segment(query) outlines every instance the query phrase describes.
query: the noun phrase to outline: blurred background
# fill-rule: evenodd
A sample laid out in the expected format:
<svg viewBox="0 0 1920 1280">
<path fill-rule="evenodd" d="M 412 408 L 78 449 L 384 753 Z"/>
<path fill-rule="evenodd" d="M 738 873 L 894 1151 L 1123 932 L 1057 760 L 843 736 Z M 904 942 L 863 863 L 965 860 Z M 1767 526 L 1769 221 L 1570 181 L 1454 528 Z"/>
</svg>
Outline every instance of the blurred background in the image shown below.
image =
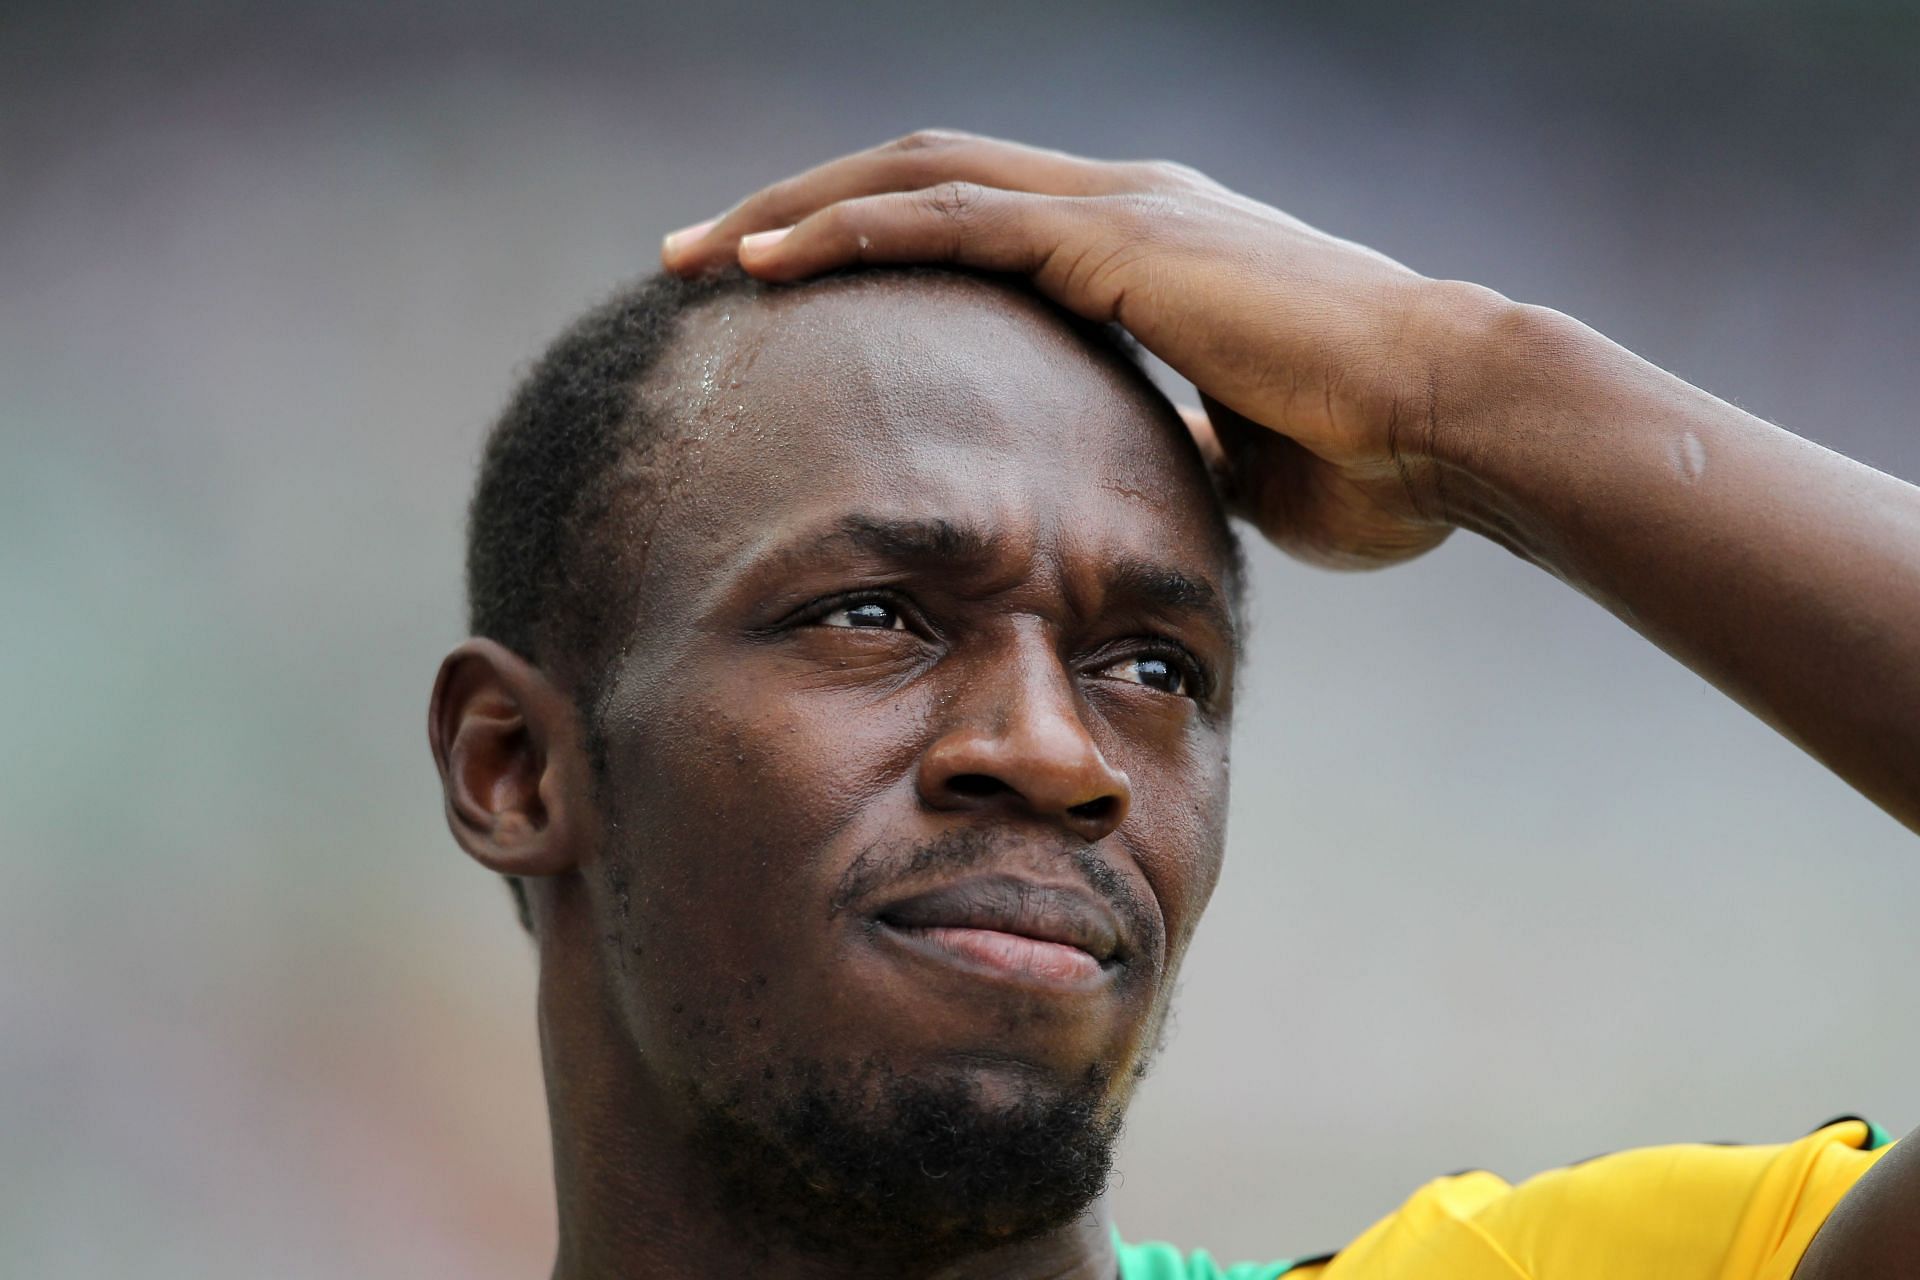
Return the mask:
<svg viewBox="0 0 1920 1280">
<path fill-rule="evenodd" d="M 679 4 L 80 2 L 0 12 L 0 859 L 0 1271 L 15 1275 L 533 1277 L 549 1265 L 554 1221 L 532 1010 L 533 958 L 499 883 L 460 856 L 445 831 L 422 728 L 436 662 L 463 635 L 459 575 L 464 500 L 482 431 L 518 372 L 571 314 L 654 263 L 658 237 L 801 165 L 935 123 L 1109 156 L 1167 156 L 1416 266 L 1563 309 L 1738 404 L 1894 474 L 1920 479 L 1920 16 L 1906 4 L 1802 0 L 1578 4 Z M 1257 637 L 1240 723 L 1229 869 L 1187 968 L 1173 1041 L 1133 1114 L 1117 1197 L 1124 1230 L 1242 1257 L 1335 1248 L 1430 1177 L 1474 1165 L 1512 1176 L 1649 1141 L 1789 1139 L 1847 1110 L 1903 1131 L 1919 1122 L 1920 842 L 1622 626 L 1545 575 L 1464 534 L 1417 564 L 1376 576 L 1332 576 L 1256 551 Z"/>
</svg>

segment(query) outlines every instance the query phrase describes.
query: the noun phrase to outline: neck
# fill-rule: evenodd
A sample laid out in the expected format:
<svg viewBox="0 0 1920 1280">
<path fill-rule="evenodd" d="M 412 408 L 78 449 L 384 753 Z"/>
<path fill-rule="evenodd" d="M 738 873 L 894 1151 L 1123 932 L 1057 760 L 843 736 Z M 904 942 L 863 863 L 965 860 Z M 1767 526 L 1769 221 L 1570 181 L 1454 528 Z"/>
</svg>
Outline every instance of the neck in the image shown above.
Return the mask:
<svg viewBox="0 0 1920 1280">
<path fill-rule="evenodd" d="M 876 1239 L 871 1248 L 824 1255 L 815 1248 L 784 1242 L 780 1233 L 722 1194 L 690 1143 L 686 1104 L 648 1070 L 605 1000 L 581 1000 L 581 992 L 606 990 L 592 960 L 543 949 L 540 988 L 540 1027 L 552 1129 L 560 1240 L 552 1280 L 646 1280 L 693 1275 L 752 1275 L 761 1280 L 810 1280 L 827 1277 L 922 1280 L 1113 1280 L 1117 1273 L 1108 1202 L 1104 1196 L 1073 1222 L 1042 1235 L 957 1256 L 933 1252 L 930 1246 Z"/>
</svg>

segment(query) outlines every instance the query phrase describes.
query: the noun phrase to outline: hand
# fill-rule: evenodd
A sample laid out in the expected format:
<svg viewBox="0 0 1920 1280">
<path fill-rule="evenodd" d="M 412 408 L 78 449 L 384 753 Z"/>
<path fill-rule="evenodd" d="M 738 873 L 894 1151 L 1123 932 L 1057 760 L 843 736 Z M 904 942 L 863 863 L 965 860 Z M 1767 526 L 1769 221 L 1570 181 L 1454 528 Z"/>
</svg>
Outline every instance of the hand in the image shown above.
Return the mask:
<svg viewBox="0 0 1920 1280">
<path fill-rule="evenodd" d="M 1325 565 L 1367 567 L 1410 558 L 1436 545 L 1452 529 L 1435 479 L 1442 424 L 1435 390 L 1439 371 L 1455 361 L 1450 326 L 1463 311 L 1498 298 L 1487 291 L 1429 280 L 1371 250 L 1326 234 L 1180 166 L 1158 162 L 1106 163 L 958 133 L 922 133 L 832 162 L 761 190 L 718 219 L 667 237 L 662 260 L 674 272 L 693 274 L 732 262 L 768 281 L 787 281 L 861 263 L 944 262 L 1027 276 L 1049 298 L 1091 320 L 1117 323 L 1199 389 L 1207 412 L 1188 418 L 1236 510 L 1287 551 Z"/>
</svg>

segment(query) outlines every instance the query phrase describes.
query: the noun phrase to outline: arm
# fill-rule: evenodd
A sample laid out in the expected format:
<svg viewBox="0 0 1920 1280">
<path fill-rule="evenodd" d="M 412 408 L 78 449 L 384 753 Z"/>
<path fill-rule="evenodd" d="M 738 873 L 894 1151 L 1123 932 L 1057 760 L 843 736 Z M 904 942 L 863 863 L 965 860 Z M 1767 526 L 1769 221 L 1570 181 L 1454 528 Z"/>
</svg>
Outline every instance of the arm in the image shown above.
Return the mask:
<svg viewBox="0 0 1920 1280">
<path fill-rule="evenodd" d="M 1893 1146 L 1844 1197 L 1822 1225 L 1793 1273 L 1793 1280 L 1909 1280 L 1920 1261 L 1920 1131 Z"/>
<path fill-rule="evenodd" d="M 1907 826 L 1920 831 L 1920 489 L 1775 428 L 1669 375 L 1562 315 L 1535 308 L 1502 306 L 1477 341 L 1490 347 L 1451 388 L 1442 383 L 1439 485 L 1449 520 L 1487 535 L 1578 588 L 1794 741 Z"/>
<path fill-rule="evenodd" d="M 1176 165 L 1103 163 L 964 135 L 925 134 L 836 161 L 757 193 L 719 220 L 670 237 L 662 253 L 670 268 L 690 273 L 735 261 L 766 280 L 789 280 L 856 263 L 938 261 L 1028 275 L 1042 291 L 1082 316 L 1121 324 L 1198 388 L 1207 404 L 1218 458 L 1239 512 L 1285 549 L 1324 564 L 1371 567 L 1422 553 L 1459 525 L 1487 535 L 1577 587 L 1791 738 L 1903 823 L 1920 831 L 1920 490 L 1770 426 L 1657 369 L 1574 321 L 1467 284 L 1429 280 L 1368 249 L 1327 235 Z"/>
</svg>

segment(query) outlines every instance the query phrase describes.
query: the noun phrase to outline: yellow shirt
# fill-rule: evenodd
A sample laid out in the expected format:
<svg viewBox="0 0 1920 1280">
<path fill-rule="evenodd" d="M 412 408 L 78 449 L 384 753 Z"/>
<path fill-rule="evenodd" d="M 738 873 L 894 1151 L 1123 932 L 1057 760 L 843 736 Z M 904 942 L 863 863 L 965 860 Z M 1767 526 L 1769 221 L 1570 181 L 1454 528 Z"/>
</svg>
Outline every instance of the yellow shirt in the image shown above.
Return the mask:
<svg viewBox="0 0 1920 1280">
<path fill-rule="evenodd" d="M 1885 1153 L 1885 1136 L 1862 1119 L 1839 1120 L 1792 1144 L 1769 1146 L 1680 1145 L 1631 1150 L 1536 1176 L 1514 1187 L 1491 1173 L 1472 1172 L 1439 1179 L 1421 1188 L 1398 1209 L 1333 1257 L 1288 1263 L 1216 1265 L 1202 1252 L 1184 1256 L 1164 1245 L 1122 1246 L 1121 1280 L 1410 1280 L 1617 1280 L 1647 1276 L 1665 1280 L 1788 1280 L 1816 1231 L 1852 1184 Z"/>
</svg>

